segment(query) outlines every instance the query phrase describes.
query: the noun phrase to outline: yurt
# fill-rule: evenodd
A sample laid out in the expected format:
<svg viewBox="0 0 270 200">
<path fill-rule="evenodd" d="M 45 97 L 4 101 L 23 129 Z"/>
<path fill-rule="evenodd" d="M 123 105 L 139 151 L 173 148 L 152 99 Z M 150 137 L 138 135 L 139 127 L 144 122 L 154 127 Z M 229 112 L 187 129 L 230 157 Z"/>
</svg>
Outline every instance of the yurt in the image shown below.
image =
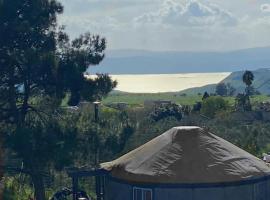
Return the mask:
<svg viewBox="0 0 270 200">
<path fill-rule="evenodd" d="M 101 168 L 107 172 L 104 187 L 104 193 L 105 200 L 270 200 L 270 168 L 263 161 L 204 129 L 199 127 L 176 127 L 171 129 L 138 148 L 111 162 L 101 164 Z"/>
</svg>

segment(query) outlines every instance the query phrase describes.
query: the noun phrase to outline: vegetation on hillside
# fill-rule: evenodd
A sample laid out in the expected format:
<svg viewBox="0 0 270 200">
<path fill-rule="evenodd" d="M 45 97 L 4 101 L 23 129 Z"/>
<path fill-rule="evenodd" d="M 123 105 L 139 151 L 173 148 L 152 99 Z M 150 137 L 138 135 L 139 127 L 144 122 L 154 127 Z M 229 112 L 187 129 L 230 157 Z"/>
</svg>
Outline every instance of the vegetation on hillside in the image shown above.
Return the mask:
<svg viewBox="0 0 270 200">
<path fill-rule="evenodd" d="M 268 68 L 262 69 L 260 69 L 252 71 L 253 74 L 255 78 L 253 82 L 253 85 L 252 90 L 253 88 L 255 94 L 259 93 L 265 95 L 269 95 L 270 93 L 269 82 L 270 84 L 270 71 Z M 228 86 L 233 87 L 235 91 L 232 93 L 235 95 L 239 93 L 243 93 L 245 90 L 246 86 L 244 82 L 243 81 L 243 75 L 245 71 L 237 71 L 232 73 L 226 78 L 220 83 L 222 83 L 226 84 Z M 189 95 L 193 95 L 199 93 L 204 93 L 202 92 L 207 91 L 210 93 L 215 93 L 217 84 L 211 84 L 213 85 L 209 85 L 196 88 L 192 88 L 182 91 L 182 93 L 185 93 Z"/>
</svg>

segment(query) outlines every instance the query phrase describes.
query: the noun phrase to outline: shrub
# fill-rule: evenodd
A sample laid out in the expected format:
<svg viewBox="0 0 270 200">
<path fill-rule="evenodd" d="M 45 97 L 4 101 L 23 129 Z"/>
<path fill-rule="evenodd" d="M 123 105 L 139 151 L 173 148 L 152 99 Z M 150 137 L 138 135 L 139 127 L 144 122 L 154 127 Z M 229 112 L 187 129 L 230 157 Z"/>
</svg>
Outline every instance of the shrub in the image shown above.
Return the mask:
<svg viewBox="0 0 270 200">
<path fill-rule="evenodd" d="M 202 106 L 201 113 L 206 116 L 210 118 L 214 118 L 216 114 L 220 111 L 225 110 L 228 108 L 228 102 L 223 99 L 222 97 L 212 96 L 203 101 Z"/>
<path fill-rule="evenodd" d="M 181 107 L 176 104 L 167 104 L 165 105 L 160 105 L 160 106 L 155 108 L 155 110 L 151 113 L 150 114 L 150 118 L 155 121 L 158 121 L 165 118 L 170 117 L 174 117 L 178 120 L 180 121 L 182 118 L 182 111 Z"/>
</svg>

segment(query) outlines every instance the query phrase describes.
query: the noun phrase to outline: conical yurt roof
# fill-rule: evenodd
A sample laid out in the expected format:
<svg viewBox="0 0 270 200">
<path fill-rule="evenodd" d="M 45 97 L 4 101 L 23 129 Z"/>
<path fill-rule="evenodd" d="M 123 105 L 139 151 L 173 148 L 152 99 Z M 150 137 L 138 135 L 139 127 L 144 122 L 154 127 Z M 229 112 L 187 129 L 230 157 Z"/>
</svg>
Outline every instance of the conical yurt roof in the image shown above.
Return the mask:
<svg viewBox="0 0 270 200">
<path fill-rule="evenodd" d="M 133 183 L 169 183 L 176 184 L 213 183 L 223 183 L 232 182 L 264 177 L 270 175 L 270 169 L 263 161 L 219 137 L 199 127 L 176 127 L 171 129 L 138 148 L 111 162 L 101 164 L 101 168 L 110 172 L 111 176 L 118 179 Z"/>
</svg>

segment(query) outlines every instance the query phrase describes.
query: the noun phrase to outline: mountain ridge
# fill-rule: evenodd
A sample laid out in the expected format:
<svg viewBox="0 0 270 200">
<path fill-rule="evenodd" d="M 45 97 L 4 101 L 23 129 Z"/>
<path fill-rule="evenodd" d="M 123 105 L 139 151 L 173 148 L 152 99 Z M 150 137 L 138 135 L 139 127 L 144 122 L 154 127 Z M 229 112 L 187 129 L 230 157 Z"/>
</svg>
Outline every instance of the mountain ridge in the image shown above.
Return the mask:
<svg viewBox="0 0 270 200">
<path fill-rule="evenodd" d="M 270 67 L 270 47 L 260 47 L 256 48 L 242 49 L 238 50 L 217 52 L 195 52 L 173 51 L 160 52 L 156 51 L 138 50 L 116 50 L 108 51 L 107 55 L 104 60 L 100 65 L 89 68 L 89 72 L 92 74 L 97 73 L 122 74 L 162 74 L 185 73 L 230 72 L 240 71 L 248 69 L 249 70 L 255 70 L 259 68 L 266 68 Z"/>
<path fill-rule="evenodd" d="M 252 86 L 261 93 L 266 95 L 270 95 L 270 68 L 263 68 L 261 69 L 253 70 L 254 78 L 254 80 Z M 244 71 L 238 71 L 232 73 L 227 77 L 223 80 L 221 82 L 226 84 L 229 83 L 236 89 L 236 93 L 243 93 L 246 87 L 242 80 L 242 78 Z M 193 94 L 203 93 L 206 92 L 211 93 L 215 93 L 215 89 L 217 84 L 209 84 L 211 85 L 206 85 L 201 87 L 191 88 L 184 90 L 180 91 L 180 93 Z"/>
</svg>

